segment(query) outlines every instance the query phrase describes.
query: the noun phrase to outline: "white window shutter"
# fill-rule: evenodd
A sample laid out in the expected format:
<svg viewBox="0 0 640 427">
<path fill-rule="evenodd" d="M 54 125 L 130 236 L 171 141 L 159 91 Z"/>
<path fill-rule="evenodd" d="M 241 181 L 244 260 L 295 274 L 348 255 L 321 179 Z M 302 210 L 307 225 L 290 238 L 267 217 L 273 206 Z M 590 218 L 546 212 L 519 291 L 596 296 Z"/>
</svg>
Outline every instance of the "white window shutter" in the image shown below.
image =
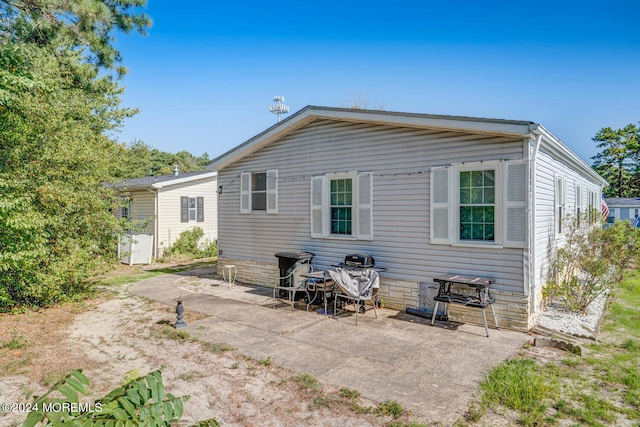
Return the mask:
<svg viewBox="0 0 640 427">
<path fill-rule="evenodd" d="M 528 164 L 527 160 L 506 161 L 506 175 L 505 179 L 506 185 L 505 227 L 505 242 L 504 246 L 509 247 L 525 248 L 527 244 L 527 230 L 528 218 L 527 209 L 528 187 Z"/>
<path fill-rule="evenodd" d="M 251 173 L 247 172 L 241 172 L 240 189 L 240 213 L 251 213 L 251 191 L 250 193 L 251 185 Z"/>
<path fill-rule="evenodd" d="M 278 213 L 278 170 L 267 170 L 267 204 L 266 213 Z"/>
<path fill-rule="evenodd" d="M 373 173 L 368 172 L 358 174 L 358 198 L 357 209 L 358 233 L 357 238 L 360 240 L 373 240 L 373 208 L 372 204 L 373 196 L 372 192 L 373 188 Z"/>
<path fill-rule="evenodd" d="M 324 237 L 324 229 L 325 219 L 323 215 L 323 192 L 324 194 L 323 186 L 325 181 L 323 176 L 315 176 L 311 178 L 311 210 L 310 214 L 311 238 L 320 238 Z"/>
<path fill-rule="evenodd" d="M 451 244 L 451 229 L 450 212 L 451 214 L 449 188 L 450 184 L 449 167 L 436 167 L 431 169 L 430 196 L 430 240 L 432 244 Z"/>
</svg>

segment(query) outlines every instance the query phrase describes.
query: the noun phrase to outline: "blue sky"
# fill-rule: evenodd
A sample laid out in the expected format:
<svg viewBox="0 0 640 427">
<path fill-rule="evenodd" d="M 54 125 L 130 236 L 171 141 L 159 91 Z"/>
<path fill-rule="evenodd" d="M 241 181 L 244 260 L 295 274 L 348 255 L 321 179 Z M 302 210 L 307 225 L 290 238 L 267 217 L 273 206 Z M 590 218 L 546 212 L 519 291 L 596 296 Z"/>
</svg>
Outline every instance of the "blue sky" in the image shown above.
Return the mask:
<svg viewBox="0 0 640 427">
<path fill-rule="evenodd" d="M 147 37 L 118 35 L 116 43 L 130 72 L 123 80 L 125 86 L 124 105 L 140 108 L 141 114 L 127 121 L 117 137 L 122 143 L 138 139 L 167 152 L 187 150 L 197 155 L 208 152 L 212 159 L 273 125 L 278 118 L 267 110 L 275 94 L 284 96 L 292 114 L 308 104 L 333 107 L 348 106 L 351 98 L 360 94 L 392 111 L 523 120 L 541 123 L 586 161 L 598 151 L 591 139 L 601 127 L 619 128 L 640 121 L 640 2 L 633 0 L 534 1 L 397 1 L 393 2 L 337 0 L 317 2 L 197 1 L 177 3 L 161 0 L 150 0 L 146 11 L 155 22 Z"/>
</svg>

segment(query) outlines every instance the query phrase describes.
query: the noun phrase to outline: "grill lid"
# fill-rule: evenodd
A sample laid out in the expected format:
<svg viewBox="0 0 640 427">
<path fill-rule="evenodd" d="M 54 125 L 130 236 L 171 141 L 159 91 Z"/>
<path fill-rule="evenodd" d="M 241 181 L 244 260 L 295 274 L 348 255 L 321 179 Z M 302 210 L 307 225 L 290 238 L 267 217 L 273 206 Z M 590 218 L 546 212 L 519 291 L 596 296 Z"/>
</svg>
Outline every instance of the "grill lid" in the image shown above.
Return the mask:
<svg viewBox="0 0 640 427">
<path fill-rule="evenodd" d="M 346 255 L 344 265 L 350 267 L 354 267 L 367 268 L 375 266 L 375 260 L 371 255 L 359 253 L 350 254 Z"/>
</svg>

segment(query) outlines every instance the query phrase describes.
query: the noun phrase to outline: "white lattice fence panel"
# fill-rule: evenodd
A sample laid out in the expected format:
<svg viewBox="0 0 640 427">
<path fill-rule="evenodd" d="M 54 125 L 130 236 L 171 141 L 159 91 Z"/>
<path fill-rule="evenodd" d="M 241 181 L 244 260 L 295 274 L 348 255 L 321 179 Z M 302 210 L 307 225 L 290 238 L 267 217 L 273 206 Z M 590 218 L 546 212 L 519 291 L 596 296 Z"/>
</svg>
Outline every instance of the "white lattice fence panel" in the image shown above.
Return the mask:
<svg viewBox="0 0 640 427">
<path fill-rule="evenodd" d="M 123 235 L 118 243 L 117 252 L 117 256 L 121 263 L 130 264 L 131 240 L 131 236 L 127 235 Z"/>
<path fill-rule="evenodd" d="M 132 240 L 131 257 L 131 264 L 150 264 L 152 255 L 153 243 L 153 235 L 149 234 L 138 234 L 133 236 Z"/>
</svg>

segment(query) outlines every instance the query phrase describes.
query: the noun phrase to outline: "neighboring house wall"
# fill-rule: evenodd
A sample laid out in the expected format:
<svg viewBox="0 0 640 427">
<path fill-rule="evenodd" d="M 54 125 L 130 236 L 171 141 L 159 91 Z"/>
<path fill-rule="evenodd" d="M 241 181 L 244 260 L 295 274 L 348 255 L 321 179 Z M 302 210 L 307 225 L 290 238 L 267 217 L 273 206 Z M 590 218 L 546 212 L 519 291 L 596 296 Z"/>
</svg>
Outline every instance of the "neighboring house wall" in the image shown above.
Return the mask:
<svg viewBox="0 0 640 427">
<path fill-rule="evenodd" d="M 219 197 L 219 210 L 222 227 L 219 233 L 222 258 L 237 265 L 239 279 L 258 284 L 272 286 L 277 273 L 275 252 L 304 250 L 317 254 L 313 264 L 320 268 L 327 268 L 342 261 L 347 253 L 365 252 L 375 257 L 378 266 L 390 268 L 382 277 L 380 294 L 390 306 L 398 308 L 419 306 L 418 296 L 420 283 L 433 284 L 433 277 L 448 273 L 488 276 L 497 279 L 492 287 L 498 297 L 496 307 L 502 325 L 519 329 L 528 329 L 529 298 L 524 294 L 524 249 L 475 247 L 468 245 L 438 245 L 430 243 L 430 168 L 455 163 L 523 159 L 524 139 L 462 133 L 335 121 L 323 119 L 312 122 L 219 172 L 219 182 L 224 191 Z M 311 177 L 331 172 L 352 172 L 373 172 L 373 240 L 354 240 L 310 237 Z M 265 171 L 278 169 L 278 213 L 255 212 L 240 214 L 240 173 L 245 172 Z M 451 313 L 459 319 L 481 321 L 481 311 L 452 305 Z"/>
<path fill-rule="evenodd" d="M 137 220 L 150 219 L 145 229 L 141 231 L 137 231 L 138 233 L 142 232 L 148 234 L 154 235 L 155 232 L 154 227 L 154 222 L 155 202 L 153 193 L 146 191 L 129 191 L 130 205 L 130 220 Z"/>
<path fill-rule="evenodd" d="M 200 227 L 205 232 L 204 239 L 211 241 L 217 239 L 217 178 L 171 185 L 157 189 L 158 193 L 158 208 L 160 213 L 158 217 L 158 256 L 162 257 L 165 251 L 173 244 L 183 231 L 196 227 Z M 204 221 L 198 222 L 197 220 L 186 222 L 181 222 L 181 197 L 202 197 L 204 204 Z"/>
</svg>

